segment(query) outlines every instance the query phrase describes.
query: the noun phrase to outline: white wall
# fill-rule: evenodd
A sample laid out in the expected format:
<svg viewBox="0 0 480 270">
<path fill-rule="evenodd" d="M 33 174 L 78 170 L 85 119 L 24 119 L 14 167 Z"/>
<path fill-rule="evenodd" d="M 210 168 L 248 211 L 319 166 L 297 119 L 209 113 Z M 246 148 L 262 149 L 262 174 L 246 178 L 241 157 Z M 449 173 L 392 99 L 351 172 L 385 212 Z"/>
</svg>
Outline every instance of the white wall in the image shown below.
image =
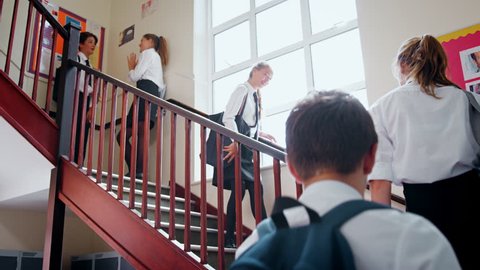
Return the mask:
<svg viewBox="0 0 480 270">
<path fill-rule="evenodd" d="M 392 74 L 391 65 L 398 49 L 402 42 L 410 37 L 428 34 L 439 36 L 479 23 L 480 19 L 478 12 L 480 8 L 480 2 L 476 0 L 462 0 L 458 1 L 442 0 L 392 0 L 388 1 L 372 0 L 357 0 L 358 21 L 363 53 L 369 104 L 373 104 L 376 100 L 390 90 L 398 85 Z"/>
</svg>

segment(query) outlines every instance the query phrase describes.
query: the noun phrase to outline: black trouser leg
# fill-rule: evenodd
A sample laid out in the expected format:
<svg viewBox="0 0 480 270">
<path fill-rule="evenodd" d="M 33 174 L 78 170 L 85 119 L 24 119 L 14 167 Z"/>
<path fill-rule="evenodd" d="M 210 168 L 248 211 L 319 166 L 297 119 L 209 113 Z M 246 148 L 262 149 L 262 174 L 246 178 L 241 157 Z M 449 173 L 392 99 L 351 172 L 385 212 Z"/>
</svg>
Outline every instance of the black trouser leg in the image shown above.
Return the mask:
<svg viewBox="0 0 480 270">
<path fill-rule="evenodd" d="M 136 174 L 143 173 L 143 163 L 144 141 L 144 131 L 143 122 L 139 122 L 138 126 L 137 139 L 137 143 Z M 130 172 L 131 166 L 132 144 L 130 140 L 133 134 L 133 129 L 129 126 L 126 131 L 125 154 L 124 158 Z M 120 132 L 116 137 L 118 142 L 120 145 Z"/>
<path fill-rule="evenodd" d="M 257 214 L 255 210 L 255 206 L 254 187 L 254 183 L 249 181 L 245 181 L 245 186 L 249 193 L 250 200 L 250 204 L 251 210 L 255 217 L 256 219 L 257 215 Z M 262 217 L 261 215 L 261 220 L 265 219 L 267 215 L 266 212 L 265 206 L 263 200 L 263 185 L 260 185 L 260 191 L 261 195 L 260 197 L 261 211 Z"/>
<path fill-rule="evenodd" d="M 136 163 L 137 161 L 137 166 L 136 170 L 137 174 L 142 173 L 143 173 L 143 163 L 144 147 L 144 143 L 145 139 L 144 135 L 144 122 L 139 122 L 138 128 L 137 147 L 137 156 Z"/>
<path fill-rule="evenodd" d="M 83 94 L 81 91 L 79 94 L 79 100 L 77 114 L 76 132 L 75 139 L 75 143 L 74 162 L 78 164 L 80 164 L 85 158 L 85 156 L 87 148 L 88 136 L 90 128 L 90 122 L 84 120 L 82 112 L 83 108 Z M 82 132 L 81 127 L 83 122 L 85 122 L 85 128 L 83 132 L 84 138 L 82 155 L 83 153 L 83 160 L 79 161 L 80 149 L 80 139 Z M 86 103 L 87 113 L 90 106 L 90 97 L 87 97 L 87 105 Z"/>
<path fill-rule="evenodd" d="M 124 157 L 123 157 L 127 165 L 128 171 L 129 173 L 130 169 L 130 161 L 132 147 L 130 142 L 130 138 L 132 135 L 132 128 L 130 127 L 129 126 L 126 130 L 125 149 L 125 153 Z M 118 132 L 116 139 L 120 146 L 121 143 L 121 132 Z"/>
<path fill-rule="evenodd" d="M 232 185 L 230 197 L 227 205 L 226 230 L 226 237 L 225 237 L 227 241 L 235 239 L 234 235 L 236 219 L 236 215 L 235 198 L 236 198 L 235 185 L 234 183 L 230 184 Z M 242 196 L 241 198 L 242 202 L 245 194 L 245 186 L 246 185 L 242 184 Z"/>
<path fill-rule="evenodd" d="M 236 221 L 235 192 L 235 186 L 232 182 L 232 188 L 230 197 L 228 202 L 227 209 L 227 214 L 226 235 L 226 239 L 234 239 L 234 234 Z M 255 217 L 256 217 L 254 194 L 254 183 L 250 181 L 242 181 L 242 202 L 245 195 L 247 189 L 250 197 L 250 204 L 251 210 Z M 267 217 L 265 206 L 263 202 L 263 187 L 261 184 L 261 191 L 260 189 L 261 195 L 261 215 L 262 213 L 261 220 Z"/>
</svg>

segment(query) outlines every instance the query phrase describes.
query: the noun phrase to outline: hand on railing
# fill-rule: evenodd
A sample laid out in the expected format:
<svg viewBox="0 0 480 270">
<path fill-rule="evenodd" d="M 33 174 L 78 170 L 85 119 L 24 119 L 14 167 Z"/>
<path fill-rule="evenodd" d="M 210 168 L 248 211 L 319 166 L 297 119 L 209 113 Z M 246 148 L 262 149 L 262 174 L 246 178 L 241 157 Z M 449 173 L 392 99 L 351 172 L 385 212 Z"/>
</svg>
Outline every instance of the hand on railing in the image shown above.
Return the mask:
<svg viewBox="0 0 480 270">
<path fill-rule="evenodd" d="M 276 143 L 276 140 L 273 135 L 270 134 L 262 131 L 259 131 L 259 137 L 263 138 L 273 143 Z"/>
</svg>

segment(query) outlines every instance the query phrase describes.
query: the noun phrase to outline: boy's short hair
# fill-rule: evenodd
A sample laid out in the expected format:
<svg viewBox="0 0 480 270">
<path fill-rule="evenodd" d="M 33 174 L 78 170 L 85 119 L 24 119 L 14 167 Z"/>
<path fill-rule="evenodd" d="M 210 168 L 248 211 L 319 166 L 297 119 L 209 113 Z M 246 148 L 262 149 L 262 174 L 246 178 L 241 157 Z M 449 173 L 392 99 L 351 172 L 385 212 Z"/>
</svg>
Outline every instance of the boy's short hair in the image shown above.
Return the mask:
<svg viewBox="0 0 480 270">
<path fill-rule="evenodd" d="M 297 104 L 290 113 L 286 123 L 286 144 L 288 161 L 296 170 L 303 181 L 325 170 L 332 170 L 338 173 L 345 174 L 351 173 L 359 166 L 362 159 L 378 141 L 373 122 L 368 112 L 358 100 L 349 94 L 334 90 L 335 91 L 314 91 L 306 98 Z"/>
</svg>

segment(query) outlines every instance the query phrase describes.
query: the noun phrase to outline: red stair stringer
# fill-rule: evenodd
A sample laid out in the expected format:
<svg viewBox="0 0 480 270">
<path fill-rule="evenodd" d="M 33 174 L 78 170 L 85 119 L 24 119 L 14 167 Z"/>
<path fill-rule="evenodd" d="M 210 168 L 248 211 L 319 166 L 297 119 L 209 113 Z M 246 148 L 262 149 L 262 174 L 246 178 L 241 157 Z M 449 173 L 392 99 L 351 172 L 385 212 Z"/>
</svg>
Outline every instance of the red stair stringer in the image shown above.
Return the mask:
<svg viewBox="0 0 480 270">
<path fill-rule="evenodd" d="M 202 265 L 165 237 L 125 206 L 97 185 L 85 175 L 73 164 L 62 157 L 60 172 L 62 180 L 59 198 L 70 209 L 96 233 L 132 265 L 136 269 L 205 269 Z"/>
<path fill-rule="evenodd" d="M 20 88 L 8 76 L 4 71 L 0 70 L 0 116 L 4 117 L 9 124 L 11 125 L 24 137 L 43 155 L 54 165 L 58 151 L 58 147 L 59 129 L 55 122 Z"/>
</svg>

